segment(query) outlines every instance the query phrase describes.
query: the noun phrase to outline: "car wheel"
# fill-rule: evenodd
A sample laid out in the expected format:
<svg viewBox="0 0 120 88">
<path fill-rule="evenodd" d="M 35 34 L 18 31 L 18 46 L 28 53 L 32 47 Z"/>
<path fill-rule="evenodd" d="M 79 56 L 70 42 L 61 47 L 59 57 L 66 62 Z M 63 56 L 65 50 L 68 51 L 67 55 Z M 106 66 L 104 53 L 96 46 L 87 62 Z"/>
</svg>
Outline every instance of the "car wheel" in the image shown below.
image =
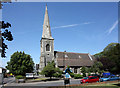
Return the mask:
<svg viewBox="0 0 120 88">
<path fill-rule="evenodd" d="M 100 80 L 100 82 L 103 82 L 103 80 Z"/>
</svg>

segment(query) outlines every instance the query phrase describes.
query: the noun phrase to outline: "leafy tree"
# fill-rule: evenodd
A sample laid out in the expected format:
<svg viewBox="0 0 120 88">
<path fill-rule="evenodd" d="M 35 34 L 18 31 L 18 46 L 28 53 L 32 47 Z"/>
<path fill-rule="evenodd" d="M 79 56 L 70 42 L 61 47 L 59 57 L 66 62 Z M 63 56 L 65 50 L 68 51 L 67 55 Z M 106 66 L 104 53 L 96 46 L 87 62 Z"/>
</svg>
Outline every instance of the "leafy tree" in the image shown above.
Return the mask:
<svg viewBox="0 0 120 88">
<path fill-rule="evenodd" d="M 97 73 L 96 72 L 102 73 L 100 72 L 102 67 L 103 67 L 103 64 L 101 62 L 97 61 L 95 61 L 92 67 L 90 67 L 91 72 Z"/>
<path fill-rule="evenodd" d="M 7 22 L 4 22 L 4 21 L 0 21 L 0 47 L 2 48 L 0 49 L 1 57 L 5 58 L 6 56 L 5 54 L 6 52 L 5 51 L 6 49 L 8 49 L 7 45 L 5 44 L 5 41 L 3 40 L 12 41 L 13 40 L 13 37 L 10 31 L 7 29 L 11 27 L 11 24 Z M 2 9 L 3 4 L 1 4 L 1 2 L 4 3 L 4 2 L 6 3 L 6 2 L 11 2 L 11 0 L 7 0 L 7 1 L 0 1 L 0 9 Z M 2 34 L 1 34 L 1 29 L 2 29 Z M 2 36 L 1 36 L 2 35 Z"/>
<path fill-rule="evenodd" d="M 103 65 L 104 66 L 100 69 L 107 71 L 109 70 L 107 69 L 111 69 L 115 64 L 115 63 L 111 61 L 108 57 L 104 56 L 100 58 L 98 58 L 98 62 L 99 60 Z"/>
<path fill-rule="evenodd" d="M 58 68 L 55 67 L 55 65 L 54 61 L 50 62 L 46 65 L 48 66 L 45 66 L 40 74 L 43 75 L 45 75 L 45 77 L 50 77 L 50 79 L 53 77 L 61 77 L 62 73 L 62 71 Z"/>
<path fill-rule="evenodd" d="M 97 54 L 94 55 L 97 56 L 97 60 L 101 62 L 103 65 L 102 70 L 109 71 L 112 73 L 116 74 L 119 73 L 120 63 L 120 44 L 118 43 L 110 43 L 109 45 L 105 47 L 105 48 L 101 53 Z"/>
<path fill-rule="evenodd" d="M 11 24 L 7 22 L 6 24 L 3 20 L 2 22 L 0 22 L 1 25 L 2 23 L 2 29 L 4 29 L 4 32 L 2 34 L 2 41 L 1 39 L 2 43 L 2 47 L 0 48 L 2 48 L 1 57 L 6 57 L 5 54 L 6 53 L 5 50 L 8 49 L 8 48 L 4 41 L 6 39 L 8 41 L 12 41 L 13 39 L 13 37 L 10 31 L 7 29 L 5 28 L 10 28 L 11 26 Z"/>
<path fill-rule="evenodd" d="M 86 73 L 88 72 L 88 68 L 83 66 L 81 69 L 81 73 L 82 72 L 84 77 L 86 77 Z"/>
<path fill-rule="evenodd" d="M 23 52 L 17 52 L 19 51 L 15 52 L 15 53 L 11 55 L 11 58 L 9 62 L 6 63 L 9 64 L 5 67 L 11 72 L 9 73 L 13 73 L 15 75 L 23 75 L 24 77 L 25 73 L 29 73 L 33 72 L 34 62 L 32 60 L 31 56 L 27 54 L 26 54 Z"/>
<path fill-rule="evenodd" d="M 56 73 L 53 74 L 53 77 L 62 77 L 62 72 L 58 67 L 56 68 L 55 69 Z M 54 65 L 54 67 L 55 67 L 55 66 Z"/>
</svg>

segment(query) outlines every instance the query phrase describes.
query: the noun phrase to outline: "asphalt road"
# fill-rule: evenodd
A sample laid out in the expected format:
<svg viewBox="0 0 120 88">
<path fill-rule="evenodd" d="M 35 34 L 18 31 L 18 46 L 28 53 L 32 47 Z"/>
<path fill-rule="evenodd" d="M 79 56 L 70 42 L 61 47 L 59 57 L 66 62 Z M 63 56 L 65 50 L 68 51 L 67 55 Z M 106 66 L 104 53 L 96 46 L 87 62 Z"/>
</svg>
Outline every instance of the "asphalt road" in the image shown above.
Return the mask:
<svg viewBox="0 0 120 88">
<path fill-rule="evenodd" d="M 4 78 L 4 79 L 3 83 L 6 84 L 11 83 L 15 83 L 15 77 L 11 77 L 7 78 Z"/>
<path fill-rule="evenodd" d="M 53 81 L 39 82 L 25 83 L 14 83 L 14 77 L 11 82 L 12 83 L 9 82 L 4 85 L 5 86 L 63 86 L 64 84 L 64 80 Z M 70 85 L 73 84 L 80 84 L 80 78 L 79 80 L 77 79 L 71 79 L 70 81 Z"/>
</svg>

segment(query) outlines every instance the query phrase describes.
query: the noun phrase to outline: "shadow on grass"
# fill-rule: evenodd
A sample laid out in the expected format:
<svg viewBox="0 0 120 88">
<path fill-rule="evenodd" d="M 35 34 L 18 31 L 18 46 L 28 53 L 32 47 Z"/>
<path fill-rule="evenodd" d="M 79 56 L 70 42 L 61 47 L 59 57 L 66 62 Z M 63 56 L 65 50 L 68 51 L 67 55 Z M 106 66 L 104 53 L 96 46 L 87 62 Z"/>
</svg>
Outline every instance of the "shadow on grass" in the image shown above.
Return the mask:
<svg viewBox="0 0 120 88">
<path fill-rule="evenodd" d="M 59 78 L 55 78 L 53 79 L 45 79 L 40 81 L 56 81 L 61 80 Z"/>
<path fill-rule="evenodd" d="M 118 84 L 112 84 L 117 86 L 120 87 L 120 83 L 116 83 Z"/>
</svg>

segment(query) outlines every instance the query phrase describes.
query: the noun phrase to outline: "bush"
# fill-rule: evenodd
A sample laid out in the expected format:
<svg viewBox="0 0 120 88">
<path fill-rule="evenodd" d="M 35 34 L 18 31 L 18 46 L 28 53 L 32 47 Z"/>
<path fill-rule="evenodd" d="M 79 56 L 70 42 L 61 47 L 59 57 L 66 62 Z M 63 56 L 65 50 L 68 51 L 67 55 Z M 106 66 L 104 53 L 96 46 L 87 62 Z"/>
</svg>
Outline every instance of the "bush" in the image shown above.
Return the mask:
<svg viewBox="0 0 120 88">
<path fill-rule="evenodd" d="M 14 78 L 19 79 L 25 79 L 25 77 L 21 75 L 18 75 Z"/>
<path fill-rule="evenodd" d="M 72 72 L 70 73 L 69 73 L 71 77 L 74 77 L 74 73 Z"/>
<path fill-rule="evenodd" d="M 74 78 L 76 79 L 83 78 L 83 76 L 79 74 L 74 74 Z"/>
<path fill-rule="evenodd" d="M 86 77 L 86 73 L 83 73 L 83 77 Z"/>
<path fill-rule="evenodd" d="M 62 74 L 60 73 L 56 73 L 52 75 L 54 76 L 52 77 L 62 77 Z"/>
<path fill-rule="evenodd" d="M 91 76 L 90 72 L 89 74 L 88 72 L 88 76 Z"/>
</svg>

